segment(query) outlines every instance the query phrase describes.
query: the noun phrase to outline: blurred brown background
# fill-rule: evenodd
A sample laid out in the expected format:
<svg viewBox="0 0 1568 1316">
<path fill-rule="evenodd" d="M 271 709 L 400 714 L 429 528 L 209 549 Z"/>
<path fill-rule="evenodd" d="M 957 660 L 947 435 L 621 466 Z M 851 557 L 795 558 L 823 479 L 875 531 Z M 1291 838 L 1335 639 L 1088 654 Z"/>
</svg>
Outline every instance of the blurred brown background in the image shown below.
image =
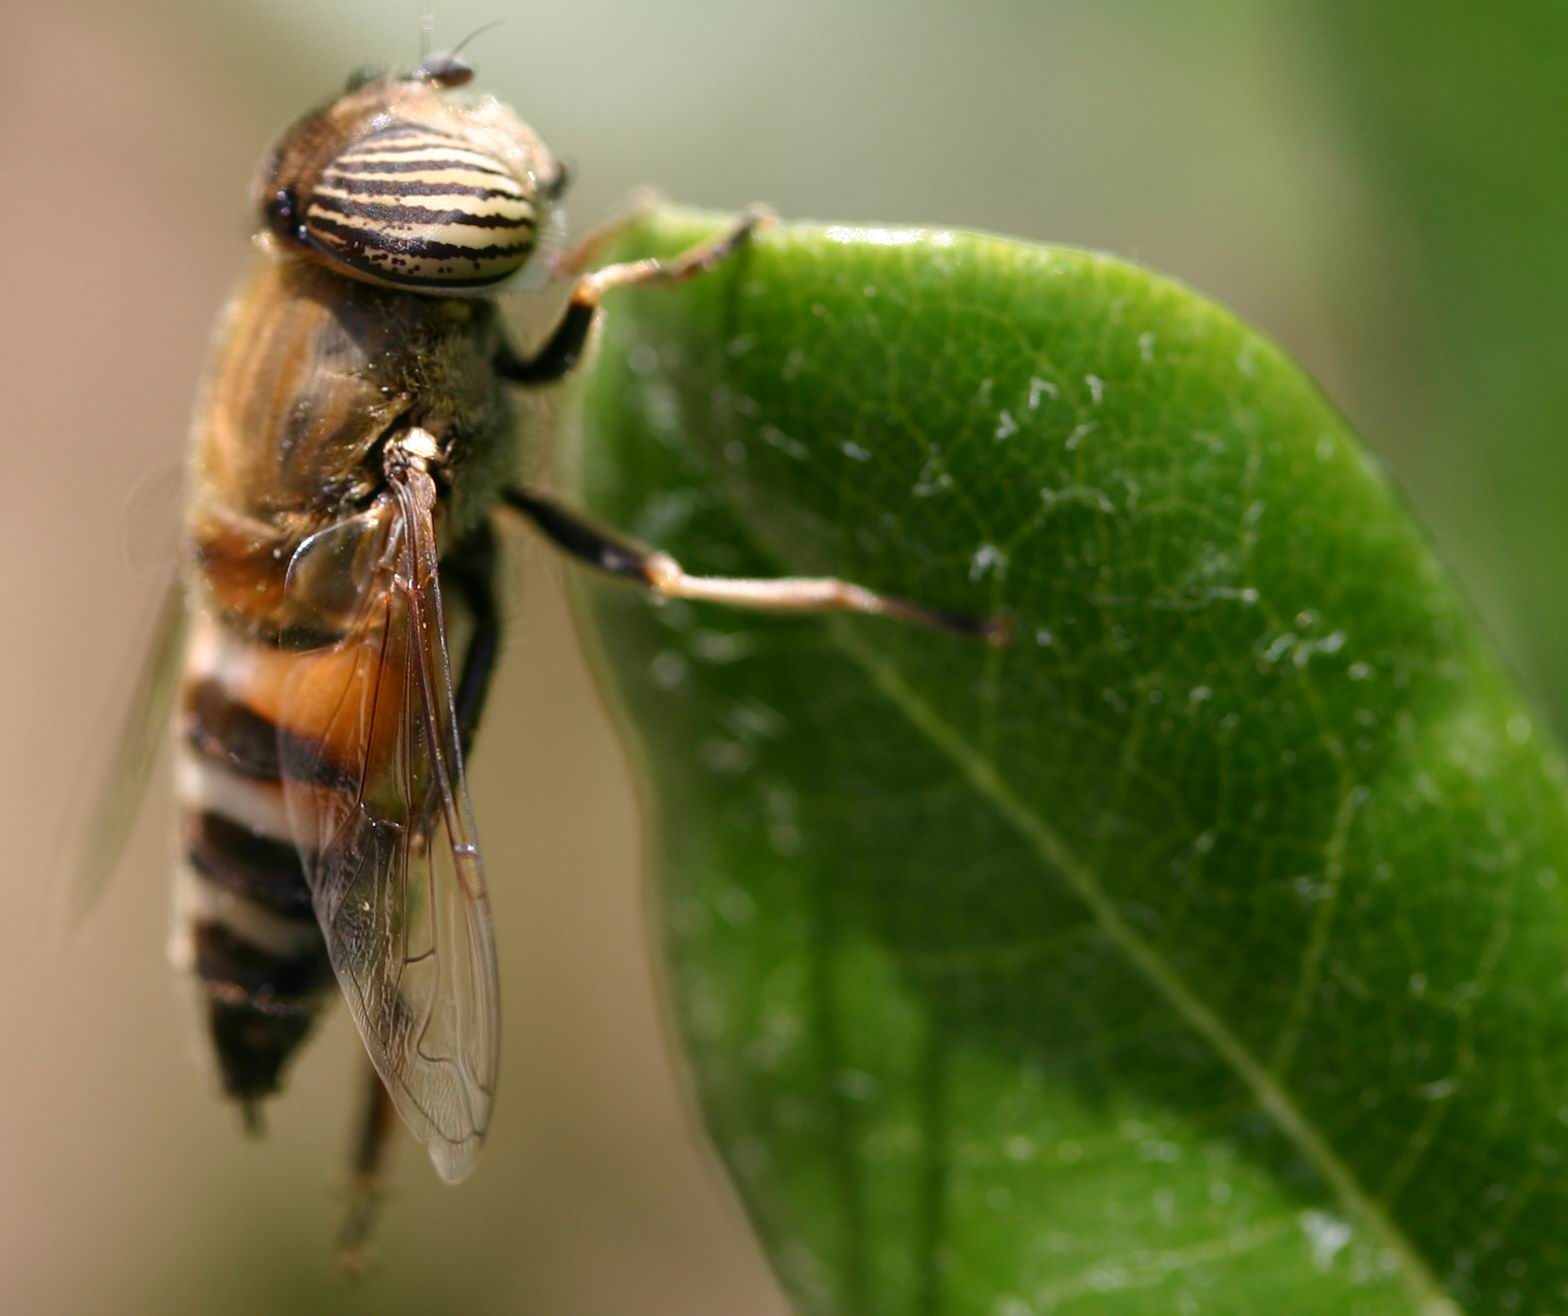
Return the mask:
<svg viewBox="0 0 1568 1316">
<path fill-rule="evenodd" d="M 6 477 L 0 484 L 7 612 L 1 676 L 11 697 L 0 797 L 15 847 L 0 960 L 0 1309 L 8 1313 L 361 1311 L 776 1314 L 785 1310 L 726 1185 L 694 1133 L 666 1042 L 643 908 L 637 812 L 627 770 L 574 646 L 553 559 L 521 548 L 510 648 L 471 774 L 494 889 L 507 1017 L 506 1085 L 489 1149 L 470 1183 L 448 1191 L 405 1138 L 376 1274 L 356 1292 L 341 1287 L 328 1266 L 358 1049 L 340 1014 L 305 1055 L 265 1143 L 250 1143 L 206 1084 L 183 999 L 165 964 L 167 790 L 159 783 L 122 874 L 83 936 L 63 945 L 51 931 L 50 857 L 74 797 L 102 760 L 160 582 L 127 544 L 156 520 L 158 475 L 176 464 L 210 325 L 247 253 L 249 171 L 271 136 L 361 62 L 412 63 L 417 49 L 415 0 L 227 3 L 6 0 L 0 226 Z M 1393 468 L 1535 694 L 1562 723 L 1568 638 L 1551 587 L 1563 558 L 1555 511 L 1568 492 L 1561 398 L 1539 368 L 1562 346 L 1561 159 L 1563 20 L 1525 3 L 1479 36 L 1445 6 L 1386 5 L 1370 20 L 1351 4 L 1245 0 L 989 3 L 802 0 L 789 4 L 454 1 L 436 6 L 438 47 L 499 16 L 508 21 L 469 48 L 484 84 L 514 104 L 576 168 L 571 210 L 579 227 L 643 182 L 685 202 L 728 208 L 766 199 L 787 216 L 968 225 L 1115 250 L 1185 279 L 1262 326 L 1312 369 Z"/>
</svg>

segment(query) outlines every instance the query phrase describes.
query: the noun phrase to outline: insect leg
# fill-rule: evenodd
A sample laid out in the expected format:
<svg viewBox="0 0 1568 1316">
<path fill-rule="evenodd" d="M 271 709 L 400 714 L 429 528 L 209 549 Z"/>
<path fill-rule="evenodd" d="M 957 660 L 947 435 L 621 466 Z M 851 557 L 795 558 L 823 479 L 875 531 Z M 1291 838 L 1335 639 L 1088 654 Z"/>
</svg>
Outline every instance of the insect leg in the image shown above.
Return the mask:
<svg viewBox="0 0 1568 1316">
<path fill-rule="evenodd" d="M 613 244 L 643 220 L 661 201 L 660 195 L 654 188 L 637 188 L 617 211 L 588 230 L 571 249 L 563 253 L 555 265 L 554 274 L 565 277 L 576 277 L 589 267 L 603 250 Z"/>
<path fill-rule="evenodd" d="M 522 359 L 504 341 L 494 364 L 499 374 L 517 384 L 542 384 L 561 379 L 575 366 L 582 354 L 594 317 L 605 293 L 611 289 L 657 283 L 676 284 L 706 272 L 734 253 L 753 233 L 773 222 L 772 212 L 756 206 L 743 214 L 729 230 L 672 258 L 650 258 L 607 266 L 579 277 L 565 312 L 550 336 L 532 357 Z M 598 243 L 592 234 L 584 243 Z"/>
<path fill-rule="evenodd" d="M 501 620 L 495 585 L 497 552 L 494 527 L 487 520 L 443 566 L 448 587 L 463 600 L 473 627 L 460 671 L 455 696 L 455 710 L 463 756 L 469 755 L 491 681 L 501 641 Z"/>
<path fill-rule="evenodd" d="M 774 213 L 766 207 L 754 206 L 743 213 L 726 231 L 671 258 L 649 258 L 606 266 L 581 276 L 574 292 L 574 301 L 580 298 L 591 300 L 595 305 L 610 289 L 656 283 L 677 284 L 712 269 L 729 257 L 755 233 L 775 223 Z"/>
<path fill-rule="evenodd" d="M 689 576 L 672 556 L 608 534 L 548 497 L 522 489 L 507 489 L 503 495 L 505 503 L 528 518 L 553 543 L 570 556 L 600 570 L 653 591 L 661 597 L 707 601 L 758 610 L 799 613 L 842 611 L 886 617 L 934 629 L 975 636 L 992 644 L 1006 644 L 1009 627 L 1006 617 L 981 618 L 926 606 L 875 592 L 853 583 L 833 578 L 788 577 L 771 579 Z"/>
<path fill-rule="evenodd" d="M 364 1064 L 365 1096 L 352 1156 L 348 1209 L 336 1243 L 338 1266 L 351 1275 L 363 1274 L 369 1259 L 369 1237 L 384 1194 L 382 1182 L 385 1171 L 389 1139 L 395 1123 L 393 1105 L 382 1079 L 367 1059 Z"/>
</svg>

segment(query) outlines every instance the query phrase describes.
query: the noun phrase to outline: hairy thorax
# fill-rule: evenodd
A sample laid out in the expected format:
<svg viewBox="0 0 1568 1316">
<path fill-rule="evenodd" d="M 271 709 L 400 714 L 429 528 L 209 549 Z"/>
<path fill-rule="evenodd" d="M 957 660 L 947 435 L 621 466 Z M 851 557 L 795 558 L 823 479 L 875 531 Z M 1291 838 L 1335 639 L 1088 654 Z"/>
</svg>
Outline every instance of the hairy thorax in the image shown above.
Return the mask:
<svg viewBox="0 0 1568 1316">
<path fill-rule="evenodd" d="M 440 443 L 450 481 L 442 499 L 442 538 L 454 543 L 486 511 L 497 483 L 513 470 L 514 426 L 509 402 L 493 367 L 501 331 L 490 301 L 420 295 L 353 281 L 307 262 L 268 255 L 237 292 L 220 331 L 208 392 L 196 418 L 188 522 L 192 564 L 221 611 L 246 615 L 260 625 L 278 621 L 284 573 L 296 547 L 312 533 L 371 508 L 384 484 L 382 446 L 389 435 L 414 425 L 425 429 Z"/>
</svg>

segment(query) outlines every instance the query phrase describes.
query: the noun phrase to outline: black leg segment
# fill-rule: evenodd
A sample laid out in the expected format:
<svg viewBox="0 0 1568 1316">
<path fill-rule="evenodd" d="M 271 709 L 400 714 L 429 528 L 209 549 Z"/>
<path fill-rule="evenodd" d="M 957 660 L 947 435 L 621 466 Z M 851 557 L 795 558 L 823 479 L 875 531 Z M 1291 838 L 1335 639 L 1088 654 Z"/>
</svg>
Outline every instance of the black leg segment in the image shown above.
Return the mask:
<svg viewBox="0 0 1568 1316">
<path fill-rule="evenodd" d="M 463 756 L 469 755 L 493 674 L 501 643 L 501 619 L 496 593 L 498 554 L 494 528 L 487 520 L 443 564 L 444 581 L 454 596 L 461 599 L 471 621 L 472 631 L 459 674 L 454 700 Z"/>
<path fill-rule="evenodd" d="M 692 576 L 685 572 L 673 557 L 607 533 L 547 496 L 531 491 L 510 488 L 502 495 L 506 504 L 526 516 L 550 541 L 574 559 L 619 578 L 635 583 L 663 597 L 706 601 L 764 611 L 802 613 L 844 611 L 891 618 L 929 628 L 974 636 L 994 645 L 1006 644 L 1011 629 L 1007 617 L 985 618 L 933 608 L 872 591 L 854 583 L 832 578 L 796 577 L 765 579 Z"/>
<path fill-rule="evenodd" d="M 382 1197 L 389 1141 L 395 1122 L 394 1106 L 379 1075 L 367 1059 L 362 1066 L 364 1088 L 360 1118 L 354 1136 L 347 1210 L 337 1239 L 337 1258 L 340 1268 L 353 1278 L 362 1275 L 369 1262 L 369 1240 Z"/>
<path fill-rule="evenodd" d="M 493 365 L 502 378 L 521 385 L 540 385 L 560 380 L 574 368 L 582 356 L 596 312 L 604 294 L 611 289 L 656 283 L 677 284 L 708 271 L 731 256 L 753 233 L 773 220 L 763 208 L 752 208 L 716 238 L 669 259 L 646 259 L 607 266 L 578 277 L 568 306 L 546 343 L 530 358 L 522 358 L 504 340 Z M 590 234 L 564 264 L 565 270 L 576 270 L 636 219 L 630 215 Z"/>
<path fill-rule="evenodd" d="M 533 357 L 522 358 L 504 339 L 494 364 L 497 371 L 505 380 L 520 385 L 539 385 L 558 381 L 570 373 L 582 356 L 597 308 L 593 303 L 574 299 L 569 305 L 550 337 Z"/>
</svg>

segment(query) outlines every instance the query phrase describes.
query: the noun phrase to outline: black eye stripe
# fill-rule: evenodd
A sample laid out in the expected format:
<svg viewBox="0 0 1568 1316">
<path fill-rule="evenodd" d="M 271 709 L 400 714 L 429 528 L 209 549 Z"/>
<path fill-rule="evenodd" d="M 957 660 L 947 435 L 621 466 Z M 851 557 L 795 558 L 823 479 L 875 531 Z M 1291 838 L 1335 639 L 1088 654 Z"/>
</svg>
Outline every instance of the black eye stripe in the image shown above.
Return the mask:
<svg viewBox="0 0 1568 1316">
<path fill-rule="evenodd" d="M 499 267 L 483 282 L 494 282 L 516 269 L 535 248 L 531 235 L 517 242 L 492 242 L 481 245 L 471 245 L 434 238 L 415 233 L 405 234 L 343 222 L 313 210 L 306 222 L 310 235 L 327 253 L 354 264 L 374 269 L 372 262 L 388 256 L 425 261 L 452 261 Z M 429 279 L 414 278 L 409 281 L 438 285 L 449 281 L 432 275 Z"/>
<path fill-rule="evenodd" d="M 410 224 L 420 226 L 460 225 L 467 227 L 521 230 L 533 230 L 534 224 L 530 217 L 521 215 L 477 214 L 460 209 L 439 210 L 421 206 L 412 206 L 317 195 L 312 199 L 310 210 L 312 215 L 320 209 L 346 216 L 370 219 L 389 224 Z"/>
<path fill-rule="evenodd" d="M 386 161 L 366 158 L 350 153 L 340 157 L 334 164 L 341 169 L 373 174 L 391 174 L 448 171 L 459 171 L 497 177 L 513 181 L 512 176 L 503 169 L 481 164 L 469 158 L 442 158 L 402 161 Z"/>
<path fill-rule="evenodd" d="M 359 195 L 376 196 L 467 196 L 479 199 L 506 198 L 525 200 L 521 188 L 505 188 L 455 182 L 426 181 L 413 179 L 402 180 L 365 177 L 339 172 L 324 174 L 319 185 Z"/>
</svg>

